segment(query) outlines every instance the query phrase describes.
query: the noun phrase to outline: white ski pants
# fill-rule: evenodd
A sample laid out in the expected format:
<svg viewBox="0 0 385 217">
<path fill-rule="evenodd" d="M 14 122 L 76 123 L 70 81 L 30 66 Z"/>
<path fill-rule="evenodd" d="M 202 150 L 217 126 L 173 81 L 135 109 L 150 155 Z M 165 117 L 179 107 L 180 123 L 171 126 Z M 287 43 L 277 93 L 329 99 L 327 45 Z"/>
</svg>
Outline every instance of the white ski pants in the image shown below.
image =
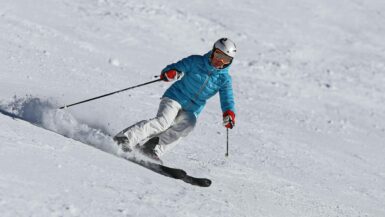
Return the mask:
<svg viewBox="0 0 385 217">
<path fill-rule="evenodd" d="M 126 145 L 131 148 L 138 144 L 142 144 L 149 139 L 156 136 L 159 137 L 159 144 L 155 147 L 155 151 L 158 156 L 161 156 L 177 144 L 181 138 L 185 137 L 194 129 L 196 122 L 196 116 L 192 113 L 184 111 L 179 103 L 169 98 L 166 97 L 161 100 L 156 117 L 148 120 L 141 121 L 127 128 L 118 134 L 124 134 L 128 139 L 128 143 Z"/>
</svg>

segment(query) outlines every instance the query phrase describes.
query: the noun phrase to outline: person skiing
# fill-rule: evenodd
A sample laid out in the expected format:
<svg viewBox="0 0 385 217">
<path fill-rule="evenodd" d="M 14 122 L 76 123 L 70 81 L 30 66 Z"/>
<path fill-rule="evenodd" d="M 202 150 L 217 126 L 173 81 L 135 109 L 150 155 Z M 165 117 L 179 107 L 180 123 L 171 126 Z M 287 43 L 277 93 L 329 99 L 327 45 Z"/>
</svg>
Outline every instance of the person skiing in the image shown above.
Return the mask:
<svg viewBox="0 0 385 217">
<path fill-rule="evenodd" d="M 157 160 L 164 154 L 178 143 L 180 139 L 185 137 L 194 129 L 198 116 L 204 107 L 208 99 L 219 92 L 221 108 L 223 113 L 223 125 L 227 128 L 233 129 L 235 122 L 235 104 L 234 100 L 231 76 L 229 74 L 229 68 L 237 51 L 234 42 L 227 38 L 221 38 L 215 42 L 212 50 L 203 55 L 192 55 L 165 67 L 161 72 L 160 79 L 167 82 L 176 81 L 166 91 L 162 97 L 160 103 L 156 117 L 148 120 L 141 121 L 123 130 L 113 137 L 114 140 L 117 144 L 122 146 L 122 150 L 126 152 L 132 150 L 137 147 L 146 155 Z"/>
</svg>

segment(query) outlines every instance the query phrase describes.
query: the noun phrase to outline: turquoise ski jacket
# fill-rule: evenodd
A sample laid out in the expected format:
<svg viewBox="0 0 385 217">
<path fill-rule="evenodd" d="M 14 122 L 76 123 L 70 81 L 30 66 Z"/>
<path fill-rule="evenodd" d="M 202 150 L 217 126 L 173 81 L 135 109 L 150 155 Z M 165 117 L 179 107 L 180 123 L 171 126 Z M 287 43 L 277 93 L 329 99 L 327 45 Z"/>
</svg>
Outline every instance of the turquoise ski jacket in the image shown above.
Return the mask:
<svg viewBox="0 0 385 217">
<path fill-rule="evenodd" d="M 166 66 L 162 71 L 162 73 L 172 69 L 185 73 L 181 80 L 174 82 L 166 91 L 163 96 L 170 98 L 180 103 L 180 104 L 185 111 L 191 112 L 198 116 L 204 107 L 207 100 L 219 92 L 221 107 L 222 111 L 232 110 L 235 114 L 235 106 L 232 85 L 232 80 L 229 74 L 229 66 L 223 69 L 217 69 L 211 65 L 210 61 L 211 51 L 203 55 L 193 55 L 185 58 L 175 63 Z"/>
</svg>

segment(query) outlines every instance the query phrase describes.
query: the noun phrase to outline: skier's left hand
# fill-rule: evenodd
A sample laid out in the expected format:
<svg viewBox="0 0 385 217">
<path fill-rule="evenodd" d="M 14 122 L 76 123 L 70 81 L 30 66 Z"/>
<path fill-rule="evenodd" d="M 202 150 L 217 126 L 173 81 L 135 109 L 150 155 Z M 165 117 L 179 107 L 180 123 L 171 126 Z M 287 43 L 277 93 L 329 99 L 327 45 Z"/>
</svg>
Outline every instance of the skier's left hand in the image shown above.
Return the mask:
<svg viewBox="0 0 385 217">
<path fill-rule="evenodd" d="M 234 111 L 228 110 L 223 113 L 223 125 L 227 128 L 228 128 L 232 129 L 235 125 L 235 113 L 233 112 Z"/>
</svg>

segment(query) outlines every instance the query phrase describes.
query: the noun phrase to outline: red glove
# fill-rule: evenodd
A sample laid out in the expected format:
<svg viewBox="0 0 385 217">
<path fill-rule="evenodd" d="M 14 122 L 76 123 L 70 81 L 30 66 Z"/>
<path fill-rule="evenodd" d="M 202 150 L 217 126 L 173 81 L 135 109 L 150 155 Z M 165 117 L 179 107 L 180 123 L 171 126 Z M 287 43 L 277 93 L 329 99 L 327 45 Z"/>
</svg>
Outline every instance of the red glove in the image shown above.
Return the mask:
<svg viewBox="0 0 385 217">
<path fill-rule="evenodd" d="M 160 76 L 161 79 L 167 82 L 176 80 L 180 80 L 183 76 L 184 75 L 183 72 L 180 72 L 174 69 L 173 69 L 162 73 Z"/>
<path fill-rule="evenodd" d="M 228 128 L 232 129 L 235 125 L 235 113 L 233 112 L 234 111 L 228 110 L 223 113 L 223 125 L 227 128 Z"/>
</svg>

